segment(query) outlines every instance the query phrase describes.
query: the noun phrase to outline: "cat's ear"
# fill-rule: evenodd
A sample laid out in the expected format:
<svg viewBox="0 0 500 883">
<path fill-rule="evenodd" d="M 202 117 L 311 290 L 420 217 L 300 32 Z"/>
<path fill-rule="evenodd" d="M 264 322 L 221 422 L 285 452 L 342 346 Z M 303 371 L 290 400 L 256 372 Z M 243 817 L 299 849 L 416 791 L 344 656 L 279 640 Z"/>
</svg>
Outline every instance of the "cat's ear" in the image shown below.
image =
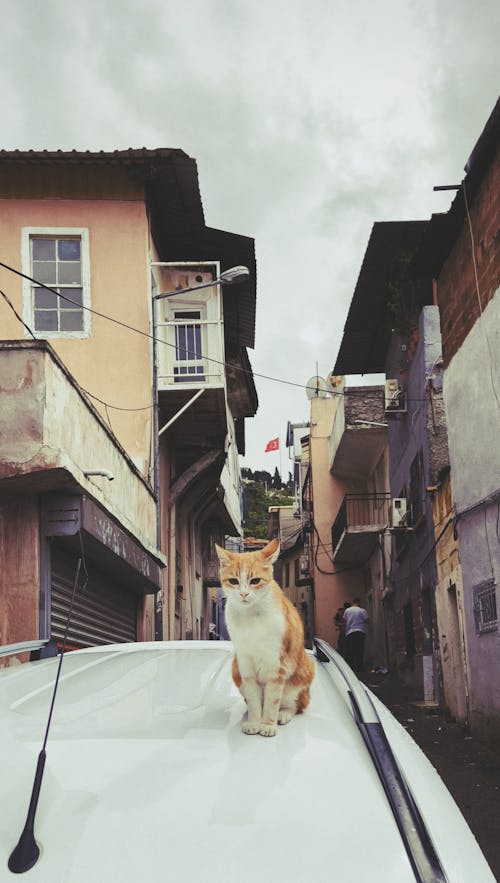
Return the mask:
<svg viewBox="0 0 500 883">
<path fill-rule="evenodd" d="M 231 561 L 231 553 L 216 544 L 215 543 L 215 548 L 219 561 L 222 566 L 227 566 Z"/>
<path fill-rule="evenodd" d="M 261 554 L 267 559 L 269 563 L 274 563 L 277 559 L 279 555 L 280 549 L 280 545 L 279 538 L 275 538 L 268 543 L 261 551 Z"/>
</svg>

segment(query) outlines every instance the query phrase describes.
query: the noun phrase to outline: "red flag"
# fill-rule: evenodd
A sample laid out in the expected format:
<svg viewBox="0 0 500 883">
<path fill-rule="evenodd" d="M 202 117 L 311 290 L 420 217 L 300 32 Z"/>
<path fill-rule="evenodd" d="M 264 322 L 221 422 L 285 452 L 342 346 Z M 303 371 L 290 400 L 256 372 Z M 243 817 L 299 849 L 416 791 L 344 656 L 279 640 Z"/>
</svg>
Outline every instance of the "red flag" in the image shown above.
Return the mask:
<svg viewBox="0 0 500 883">
<path fill-rule="evenodd" d="M 276 437 L 268 442 L 265 448 L 265 452 L 269 452 L 279 450 L 279 437 Z"/>
</svg>

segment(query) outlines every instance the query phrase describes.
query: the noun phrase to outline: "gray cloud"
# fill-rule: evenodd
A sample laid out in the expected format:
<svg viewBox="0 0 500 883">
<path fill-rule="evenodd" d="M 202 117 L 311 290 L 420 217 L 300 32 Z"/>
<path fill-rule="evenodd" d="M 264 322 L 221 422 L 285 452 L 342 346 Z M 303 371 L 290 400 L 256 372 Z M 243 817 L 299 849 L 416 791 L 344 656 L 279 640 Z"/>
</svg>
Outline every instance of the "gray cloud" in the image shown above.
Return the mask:
<svg viewBox="0 0 500 883">
<path fill-rule="evenodd" d="M 59 0 L 10 2 L 4 4 L 2 147 L 102 148 L 174 146 L 197 158 L 207 224 L 256 237 L 258 264 L 257 345 L 251 359 L 256 371 L 301 384 L 314 373 L 317 360 L 320 373 L 327 374 L 334 362 L 350 300 L 373 221 L 425 217 L 449 206 L 449 196 L 432 194 L 432 184 L 459 181 L 465 161 L 495 101 L 499 69 L 496 39 L 500 25 L 498 0 L 380 0 L 274 0 L 264 6 L 249 0 L 123 0 L 119 3 L 85 0 L 76 6 Z M 287 418 L 297 421 L 307 416 L 306 394 L 294 387 L 257 379 L 261 406 L 258 417 L 248 423 L 248 461 L 254 468 L 272 461 L 262 452 L 266 441 L 284 431 Z"/>
</svg>

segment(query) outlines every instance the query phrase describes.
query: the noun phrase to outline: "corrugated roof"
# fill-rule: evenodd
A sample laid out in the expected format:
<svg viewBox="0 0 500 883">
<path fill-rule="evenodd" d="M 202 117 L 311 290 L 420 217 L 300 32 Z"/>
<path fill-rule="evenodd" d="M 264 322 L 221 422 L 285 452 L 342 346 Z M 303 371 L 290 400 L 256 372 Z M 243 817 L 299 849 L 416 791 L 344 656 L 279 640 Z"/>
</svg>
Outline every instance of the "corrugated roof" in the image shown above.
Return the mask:
<svg viewBox="0 0 500 883">
<path fill-rule="evenodd" d="M 142 162 L 146 161 L 150 162 L 152 158 L 164 159 L 168 158 L 173 154 L 178 154 L 189 158 L 185 152 L 176 148 L 159 148 L 151 149 L 143 147 L 109 151 L 73 150 L 35 150 L 31 149 L 27 150 L 0 150 L 0 159 L 7 160 L 11 162 L 27 163 L 32 162 L 37 164 L 41 161 L 69 163 L 68 162 L 82 163 L 80 162 L 127 163 Z"/>
<path fill-rule="evenodd" d="M 199 185 L 196 160 L 178 148 L 129 148 L 124 150 L 105 151 L 53 150 L 0 150 L 0 165 L 19 164 L 36 166 L 67 165 L 125 166 L 144 188 L 146 204 L 151 218 L 152 233 L 161 261 L 185 261 L 220 260 L 222 270 L 235 265 L 247 265 L 251 273 L 248 282 L 232 287 L 224 297 L 224 303 L 228 337 L 241 345 L 254 348 L 255 342 L 256 278 L 256 266 L 254 240 L 249 237 L 206 227 Z"/>
<path fill-rule="evenodd" d="M 434 214 L 422 242 L 422 246 L 416 258 L 415 265 L 420 272 L 426 272 L 430 275 L 437 278 L 443 264 L 447 258 L 460 231 L 466 216 L 465 190 L 469 207 L 472 206 L 487 171 L 493 161 L 500 144 L 500 99 L 498 99 L 480 135 L 465 166 L 466 175 L 447 213 Z"/>
<path fill-rule="evenodd" d="M 333 372 L 335 374 L 384 373 L 386 353 L 391 333 L 392 321 L 388 306 L 391 294 L 389 285 L 401 279 L 402 268 L 411 261 L 420 244 L 429 221 L 414 221 L 392 222 L 377 222 L 373 225 L 346 321 L 339 351 Z M 418 294 L 426 303 L 431 293 L 424 290 Z"/>
</svg>

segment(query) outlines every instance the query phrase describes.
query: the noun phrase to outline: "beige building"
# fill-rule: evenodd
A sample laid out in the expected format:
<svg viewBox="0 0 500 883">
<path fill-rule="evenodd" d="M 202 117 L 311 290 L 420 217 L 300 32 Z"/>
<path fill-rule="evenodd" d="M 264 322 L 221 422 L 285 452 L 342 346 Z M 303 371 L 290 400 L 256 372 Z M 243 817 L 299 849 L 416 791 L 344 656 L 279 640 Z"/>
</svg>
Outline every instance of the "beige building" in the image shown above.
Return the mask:
<svg viewBox="0 0 500 883">
<path fill-rule="evenodd" d="M 296 505 L 289 506 L 270 506 L 269 511 L 269 538 L 280 537 L 280 553 L 279 558 L 275 565 L 275 577 L 287 597 L 295 607 L 301 617 L 304 628 L 306 646 L 311 647 L 315 632 L 314 603 L 313 589 L 308 556 L 305 552 L 304 541 L 304 533 L 300 510 Z"/>
<path fill-rule="evenodd" d="M 0 522 L 3 583 L 0 590 L 0 641 L 5 644 L 39 636 L 59 638 L 77 560 L 83 547 L 92 590 L 74 623 L 73 646 L 144 637 L 207 637 L 211 615 L 210 588 L 214 580 L 213 542 L 241 533 L 238 454 L 244 451 L 244 418 L 254 414 L 258 403 L 246 348 L 254 345 L 255 311 L 255 261 L 253 240 L 205 226 L 195 161 L 178 149 L 101 152 L 5 152 L 0 153 L 1 322 L 0 369 Z M 246 265 L 250 277 L 227 289 L 216 281 L 234 265 Z M 198 291 L 176 295 L 174 291 L 201 286 Z M 53 504 L 62 517 L 62 527 L 53 514 Z M 16 555 L 12 536 L 21 537 Z"/>
<path fill-rule="evenodd" d="M 386 428 L 384 424 L 383 391 L 380 387 L 345 389 L 344 378 L 334 378 L 331 393 L 312 397 L 308 436 L 302 439 L 301 453 L 302 519 L 305 542 L 304 549 L 313 586 L 316 634 L 337 648 L 339 633 L 335 620 L 337 609 L 358 596 L 371 617 L 365 655 L 366 665 L 387 665 L 386 617 L 389 613 L 387 574 L 389 557 L 390 501 L 388 487 Z"/>
</svg>

